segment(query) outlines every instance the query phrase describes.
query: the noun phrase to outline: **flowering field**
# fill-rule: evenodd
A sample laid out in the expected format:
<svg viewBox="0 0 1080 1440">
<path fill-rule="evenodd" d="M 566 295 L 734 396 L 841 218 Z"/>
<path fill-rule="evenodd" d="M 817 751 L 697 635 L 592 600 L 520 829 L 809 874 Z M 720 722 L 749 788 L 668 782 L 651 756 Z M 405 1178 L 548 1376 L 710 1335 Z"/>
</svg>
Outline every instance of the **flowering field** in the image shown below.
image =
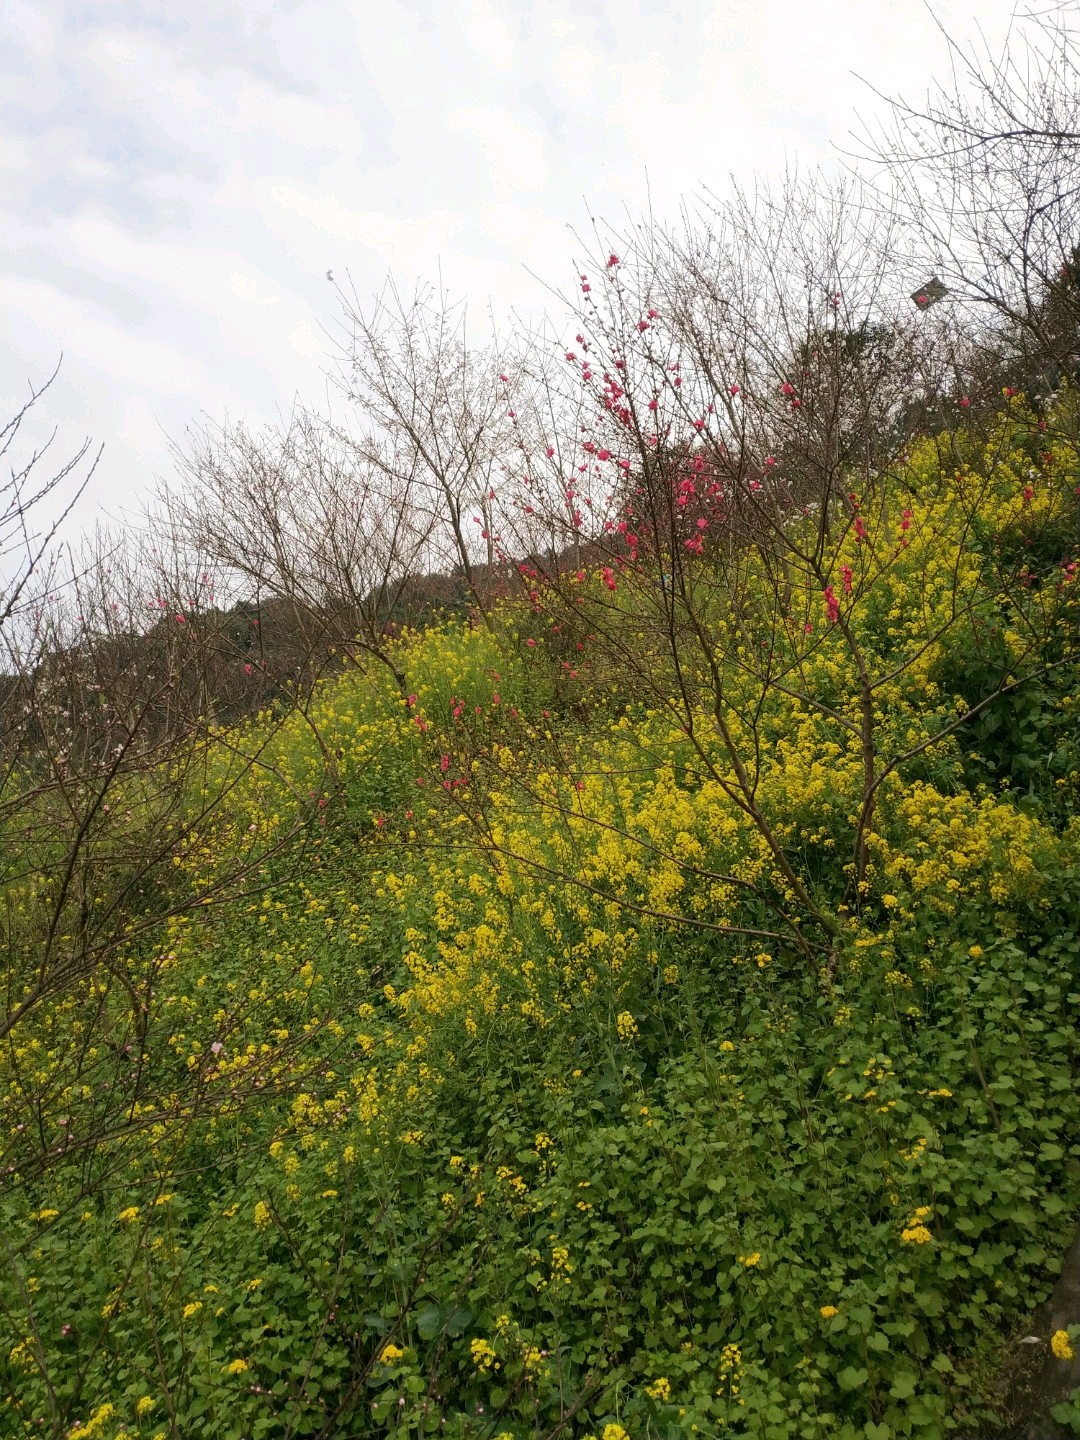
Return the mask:
<svg viewBox="0 0 1080 1440">
<path fill-rule="evenodd" d="M 73 934 L 96 906 L 124 919 L 108 964 L 38 995 L 34 970 L 55 908 L 38 831 L 20 814 L 1 848 L 9 1007 L 34 999 L 0 1051 L 1 1434 L 88 1440 L 372 1435 L 623 1440 L 712 1436 L 839 1440 L 970 1435 L 1002 1413 L 1006 1349 L 1050 1290 L 1080 1207 L 1080 851 L 1076 695 L 1077 452 L 1064 411 L 1049 431 L 1015 398 L 980 445 L 916 443 L 897 477 L 824 538 L 820 575 L 778 619 L 776 578 L 752 558 L 739 570 L 738 615 L 702 556 L 693 611 L 711 626 L 708 651 L 665 647 L 664 584 L 645 558 L 527 577 L 526 594 L 467 624 L 451 618 L 395 641 L 395 668 L 360 660 L 316 688 L 310 702 L 203 736 L 183 783 L 193 824 L 150 880 L 129 884 L 128 864 L 153 816 L 153 779 L 132 780 L 96 818 L 107 858 L 61 910 Z M 1066 1363 L 1076 1337 L 1060 1331 L 1052 1353 Z"/>
</svg>

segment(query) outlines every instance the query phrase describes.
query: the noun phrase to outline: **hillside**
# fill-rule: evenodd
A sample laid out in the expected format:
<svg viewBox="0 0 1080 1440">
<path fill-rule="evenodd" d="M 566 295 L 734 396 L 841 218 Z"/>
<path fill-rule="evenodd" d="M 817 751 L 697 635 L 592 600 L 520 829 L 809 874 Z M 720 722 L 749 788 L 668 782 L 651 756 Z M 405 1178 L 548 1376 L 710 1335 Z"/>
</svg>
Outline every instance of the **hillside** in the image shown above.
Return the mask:
<svg viewBox="0 0 1080 1440">
<path fill-rule="evenodd" d="M 1079 468 L 1075 401 L 1066 388 L 1049 408 L 1002 396 L 984 421 L 905 442 L 903 460 L 813 504 L 787 493 L 765 536 L 749 508 L 700 513 L 724 543 L 694 547 L 696 509 L 672 510 L 673 539 L 639 521 L 605 563 L 526 570 L 524 594 L 387 640 L 392 666 L 361 650 L 303 699 L 207 731 L 142 770 L 115 772 L 68 849 L 64 792 L 15 766 L 3 791 L 3 924 L 11 958 L 1 1073 L 0 1434 L 93 1437 L 392 1436 L 879 1439 L 987 1433 L 1006 1418 L 1012 1345 L 1050 1289 L 1080 1212 L 1080 841 L 1077 727 Z M 714 475 L 687 447 L 670 462 L 684 476 Z"/>
</svg>

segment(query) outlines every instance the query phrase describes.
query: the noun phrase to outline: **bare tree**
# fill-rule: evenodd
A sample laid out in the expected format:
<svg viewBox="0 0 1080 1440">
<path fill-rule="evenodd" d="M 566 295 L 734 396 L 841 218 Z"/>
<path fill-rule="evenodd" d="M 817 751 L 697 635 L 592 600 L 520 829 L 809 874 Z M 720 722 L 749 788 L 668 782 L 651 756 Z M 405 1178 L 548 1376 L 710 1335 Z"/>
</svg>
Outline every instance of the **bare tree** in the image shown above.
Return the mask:
<svg viewBox="0 0 1080 1440">
<path fill-rule="evenodd" d="M 284 427 L 253 433 L 243 425 L 209 426 L 190 434 L 185 448 L 175 447 L 181 486 L 169 485 L 160 498 L 174 543 L 206 556 L 221 570 L 227 595 L 263 606 L 273 599 L 287 607 L 310 655 L 325 654 L 326 647 L 359 648 L 390 668 L 399 686 L 405 684 L 388 644 L 402 602 L 429 554 L 434 518 L 411 465 L 373 462 L 367 449 L 327 421 L 297 407 Z"/>
<path fill-rule="evenodd" d="M 20 1185 L 56 1165 L 74 1164 L 88 1178 L 99 1156 L 107 1164 L 113 1140 L 144 1123 L 152 1108 L 181 1121 L 208 1098 L 202 1078 L 168 1092 L 157 1087 L 155 1069 L 162 1040 L 158 982 L 168 957 L 150 943 L 170 917 L 232 902 L 257 885 L 268 856 L 302 845 L 309 797 L 296 795 L 296 823 L 249 835 L 221 864 L 194 878 L 182 868 L 185 856 L 228 817 L 230 798 L 255 768 L 274 773 L 266 750 L 276 726 L 245 744 L 223 732 L 207 743 L 223 674 L 222 619 L 213 606 L 210 573 L 190 574 L 178 556 L 138 535 L 100 533 L 65 551 L 47 552 L 43 541 L 57 535 L 57 522 L 36 524 L 34 511 L 72 470 L 69 463 L 41 483 L 25 484 L 40 456 L 38 451 L 15 472 L 7 527 L 22 540 L 23 565 L 7 589 L 0 699 L 0 908 L 0 1033 L 5 1079 L 5 1139 L 0 1181 Z M 47 1036 L 55 1059 L 45 1068 L 28 1062 Z"/>
<path fill-rule="evenodd" d="M 909 276 L 918 287 L 932 274 L 949 294 L 953 327 L 966 326 L 969 342 L 999 376 L 1008 370 L 1028 388 L 1053 389 L 1065 374 L 1075 375 L 1080 356 L 1080 309 L 1075 300 L 1080 222 L 1080 73 L 1074 13 L 1063 7 L 1014 23 L 1000 53 L 962 46 L 946 34 L 953 64 L 952 84 L 937 87 L 921 104 L 893 97 L 884 124 L 862 136 L 857 159 L 876 173 L 882 207 L 903 217 L 910 233 Z"/>
<path fill-rule="evenodd" d="M 65 521 L 91 481 L 102 451 L 92 452 L 91 440 L 86 439 L 75 453 L 43 475 L 56 432 L 16 462 L 12 458 L 23 427 L 59 374 L 59 363 L 51 376 L 38 388 L 31 387 L 27 401 L 0 429 L 0 461 L 8 472 L 6 478 L 0 479 L 0 631 L 6 638 L 23 605 L 26 590 L 49 556 L 50 550 Z M 59 491 L 60 507 L 47 516 L 46 512 Z M 69 482 L 75 487 L 67 496 L 62 495 Z"/>
<path fill-rule="evenodd" d="M 367 461 L 397 491 L 406 486 L 422 514 L 428 569 L 451 566 L 460 570 L 475 608 L 486 618 L 488 603 L 480 573 L 490 574 L 503 551 L 493 511 L 501 459 L 512 445 L 514 415 L 508 403 L 510 376 L 500 363 L 496 341 L 484 347 L 473 346 L 466 307 L 452 304 L 444 293 L 423 287 L 407 302 L 391 282 L 373 304 L 365 308 L 354 292 L 340 291 L 347 333 L 342 345 L 341 382 L 349 401 L 356 406 L 357 446 Z"/>
</svg>

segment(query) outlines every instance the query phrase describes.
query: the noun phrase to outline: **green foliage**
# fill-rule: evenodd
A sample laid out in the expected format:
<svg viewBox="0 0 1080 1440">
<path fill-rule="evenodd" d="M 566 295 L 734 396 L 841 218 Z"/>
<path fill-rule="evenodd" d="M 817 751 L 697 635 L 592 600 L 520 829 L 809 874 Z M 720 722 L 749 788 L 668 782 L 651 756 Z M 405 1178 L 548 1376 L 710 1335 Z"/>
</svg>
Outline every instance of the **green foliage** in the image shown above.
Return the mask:
<svg viewBox="0 0 1080 1440">
<path fill-rule="evenodd" d="M 1000 534 L 1026 513 L 1015 473 L 977 494 L 983 539 L 971 546 L 936 450 L 926 446 L 903 476 L 911 538 L 850 602 L 849 622 L 875 666 L 909 665 L 882 693 L 880 727 L 892 754 L 913 748 L 1017 669 L 1031 678 L 890 772 L 879 791 L 864 887 L 846 903 L 861 756 L 812 706 L 774 689 L 759 711 L 758 800 L 834 931 L 827 946 L 799 915 L 761 835 L 703 763 L 715 755 L 613 674 L 512 606 L 475 628 L 449 621 L 397 642 L 404 695 L 381 666 L 351 667 L 286 716 L 209 736 L 191 773 L 189 804 L 225 797 L 175 848 L 166 891 L 199 899 L 130 934 L 122 983 L 94 974 L 49 997 L 12 1036 L 0 1060 L 0 1215 L 7 1263 L 0 1277 L 0 1434 L 69 1437 L 423 1436 L 882 1440 L 970 1433 L 1001 1414 L 1001 1348 L 1050 1289 L 1080 1204 L 1080 856 L 1069 656 L 1076 629 L 1069 594 L 1044 579 L 988 612 L 977 587 Z M 816 697 L 841 704 L 852 683 L 845 649 L 819 606 L 813 641 L 777 636 Z M 10 932 L 32 957 L 45 910 L 33 880 L 5 872 Z M 952 629 L 939 623 L 961 582 L 976 595 Z M 620 624 L 646 624 L 629 581 L 619 588 Z M 746 674 L 734 665 L 727 681 L 735 712 Z"/>
</svg>

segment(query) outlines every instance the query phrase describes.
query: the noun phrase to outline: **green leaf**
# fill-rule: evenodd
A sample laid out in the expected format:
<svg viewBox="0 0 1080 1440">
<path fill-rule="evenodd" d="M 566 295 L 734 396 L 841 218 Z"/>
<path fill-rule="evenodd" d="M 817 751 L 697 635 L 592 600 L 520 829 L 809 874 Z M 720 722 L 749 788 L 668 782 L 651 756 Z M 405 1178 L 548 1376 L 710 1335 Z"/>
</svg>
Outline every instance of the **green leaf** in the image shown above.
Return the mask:
<svg viewBox="0 0 1080 1440">
<path fill-rule="evenodd" d="M 847 1391 L 864 1386 L 868 1378 L 868 1371 L 864 1368 L 849 1366 L 839 1372 L 838 1381 L 842 1389 Z"/>
<path fill-rule="evenodd" d="M 444 1328 L 446 1333 L 454 1338 L 463 1334 L 472 1323 L 475 1317 L 473 1309 L 462 1301 L 444 1310 Z"/>
</svg>

